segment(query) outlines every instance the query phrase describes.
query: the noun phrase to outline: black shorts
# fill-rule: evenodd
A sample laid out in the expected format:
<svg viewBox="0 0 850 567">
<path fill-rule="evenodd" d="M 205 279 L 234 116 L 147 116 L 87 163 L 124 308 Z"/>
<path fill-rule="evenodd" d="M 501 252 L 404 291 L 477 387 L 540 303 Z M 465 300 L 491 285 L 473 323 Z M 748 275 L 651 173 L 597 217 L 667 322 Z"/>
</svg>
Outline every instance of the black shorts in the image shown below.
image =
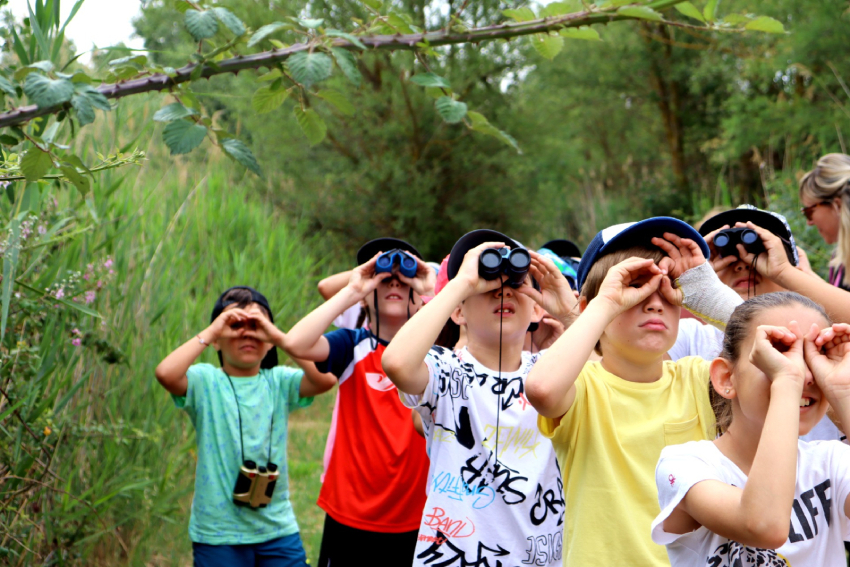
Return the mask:
<svg viewBox="0 0 850 567">
<path fill-rule="evenodd" d="M 387 533 L 362 530 L 344 525 L 326 515 L 318 563 L 318 567 L 362 567 L 366 565 L 373 567 L 407 567 L 412 565 L 419 530 L 399 533 Z"/>
</svg>

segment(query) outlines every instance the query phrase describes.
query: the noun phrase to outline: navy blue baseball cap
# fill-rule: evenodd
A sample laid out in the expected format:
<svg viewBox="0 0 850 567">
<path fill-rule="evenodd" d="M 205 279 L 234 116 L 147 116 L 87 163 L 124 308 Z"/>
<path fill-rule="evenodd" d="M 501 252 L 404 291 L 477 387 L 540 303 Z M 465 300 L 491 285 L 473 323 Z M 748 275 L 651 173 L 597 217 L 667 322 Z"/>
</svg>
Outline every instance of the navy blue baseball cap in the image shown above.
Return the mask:
<svg viewBox="0 0 850 567">
<path fill-rule="evenodd" d="M 654 217 L 640 221 L 614 225 L 602 230 L 595 236 L 586 249 L 577 271 L 577 284 L 580 291 L 593 264 L 603 255 L 621 249 L 642 245 L 652 246 L 651 241 L 653 237 L 663 237 L 663 233 L 668 232 L 675 234 L 680 237 L 690 239 L 697 243 L 707 260 L 710 254 L 708 246 L 703 237 L 692 227 L 683 221 L 672 217 Z"/>
</svg>

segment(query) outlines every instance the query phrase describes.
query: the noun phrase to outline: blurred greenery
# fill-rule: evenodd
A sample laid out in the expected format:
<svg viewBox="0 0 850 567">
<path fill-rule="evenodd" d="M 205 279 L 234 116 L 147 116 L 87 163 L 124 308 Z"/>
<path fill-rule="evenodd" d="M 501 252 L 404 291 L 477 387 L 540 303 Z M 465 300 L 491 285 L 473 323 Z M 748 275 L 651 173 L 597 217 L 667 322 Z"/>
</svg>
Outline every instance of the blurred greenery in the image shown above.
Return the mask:
<svg viewBox="0 0 850 567">
<path fill-rule="evenodd" d="M 145 162 L 100 173 L 85 197 L 65 183 L 15 181 L 0 193 L 4 277 L 15 253 L 17 269 L 7 328 L 0 347 L 0 489 L 0 563 L 59 565 L 189 565 L 191 557 L 187 528 L 194 472 L 194 433 L 153 378 L 153 368 L 168 352 L 204 327 L 218 292 L 238 282 L 256 286 L 270 298 L 279 326 L 285 330 L 320 301 L 314 286 L 320 277 L 351 266 L 354 251 L 365 240 L 382 235 L 403 236 L 438 261 L 462 232 L 491 226 L 532 245 L 564 236 L 585 245 L 597 230 L 611 224 L 665 213 L 694 222 L 712 207 L 752 203 L 785 213 L 817 272 L 824 273 L 829 250 L 798 212 L 797 179 L 824 152 L 843 151 L 850 128 L 850 60 L 841 57 L 850 40 L 846 1 L 777 0 L 756 8 L 785 23 L 789 35 L 719 34 L 646 24 L 600 26 L 601 42 L 568 40 L 554 61 L 541 60 L 526 39 L 439 49 L 448 55 L 431 70 L 449 79 L 454 91 L 518 141 L 522 155 L 493 139 L 441 121 L 430 92 L 402 79 L 426 69 L 408 53 L 365 54 L 360 64 L 364 84 L 358 88 L 332 77 L 327 83 L 353 104 L 353 115 L 315 105 L 330 129 L 323 143 L 310 147 L 294 119 L 291 99 L 267 115 L 252 111 L 253 81 L 245 75 L 216 77 L 195 90 L 219 122 L 251 144 L 267 175 L 262 179 L 244 173 L 208 144 L 189 156 L 169 157 L 151 115 L 170 101 L 150 94 L 124 99 L 71 142 L 84 159 L 119 148 L 146 150 Z M 323 517 L 315 502 L 334 393 L 291 417 L 290 468 L 293 502 L 309 558 L 316 559 Z M 180 17 L 169 0 L 147 0 L 135 27 L 161 65 L 181 65 L 197 46 L 175 21 Z M 251 27 L 295 14 L 321 17 L 340 27 L 364 10 L 356 1 L 221 0 Z M 445 5 L 417 0 L 397 0 L 397 7 L 431 28 L 447 24 Z M 485 24 L 514 3 L 486 0 L 467 5 L 466 23 Z M 752 2 L 732 0 L 721 5 L 725 13 L 747 12 Z M 96 73 L 116 54 L 104 52 L 92 58 Z M 80 310 L 96 309 L 99 319 Z"/>
</svg>

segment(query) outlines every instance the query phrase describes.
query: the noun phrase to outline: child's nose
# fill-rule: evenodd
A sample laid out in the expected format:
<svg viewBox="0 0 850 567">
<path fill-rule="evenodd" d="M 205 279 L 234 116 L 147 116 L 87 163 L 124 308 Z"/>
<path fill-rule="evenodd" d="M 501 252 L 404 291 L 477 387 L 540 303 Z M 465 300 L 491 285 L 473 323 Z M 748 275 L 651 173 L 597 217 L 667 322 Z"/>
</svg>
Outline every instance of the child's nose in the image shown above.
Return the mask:
<svg viewBox="0 0 850 567">
<path fill-rule="evenodd" d="M 661 295 L 660 291 L 654 291 L 645 301 L 645 309 L 648 311 L 656 312 L 660 313 L 663 312 L 664 306 L 664 301 Z"/>
</svg>

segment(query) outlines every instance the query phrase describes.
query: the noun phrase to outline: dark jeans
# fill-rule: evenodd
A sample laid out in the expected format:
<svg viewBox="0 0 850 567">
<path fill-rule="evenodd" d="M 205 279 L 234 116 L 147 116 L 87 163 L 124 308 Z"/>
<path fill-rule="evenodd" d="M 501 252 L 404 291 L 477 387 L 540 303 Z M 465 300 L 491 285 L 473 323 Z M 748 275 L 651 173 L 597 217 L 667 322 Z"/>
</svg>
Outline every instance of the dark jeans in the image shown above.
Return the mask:
<svg viewBox="0 0 850 567">
<path fill-rule="evenodd" d="M 235 545 L 210 545 L 193 542 L 193 554 L 195 567 L 307 567 L 306 557 L 299 534 L 294 534 L 257 544 Z"/>
</svg>

